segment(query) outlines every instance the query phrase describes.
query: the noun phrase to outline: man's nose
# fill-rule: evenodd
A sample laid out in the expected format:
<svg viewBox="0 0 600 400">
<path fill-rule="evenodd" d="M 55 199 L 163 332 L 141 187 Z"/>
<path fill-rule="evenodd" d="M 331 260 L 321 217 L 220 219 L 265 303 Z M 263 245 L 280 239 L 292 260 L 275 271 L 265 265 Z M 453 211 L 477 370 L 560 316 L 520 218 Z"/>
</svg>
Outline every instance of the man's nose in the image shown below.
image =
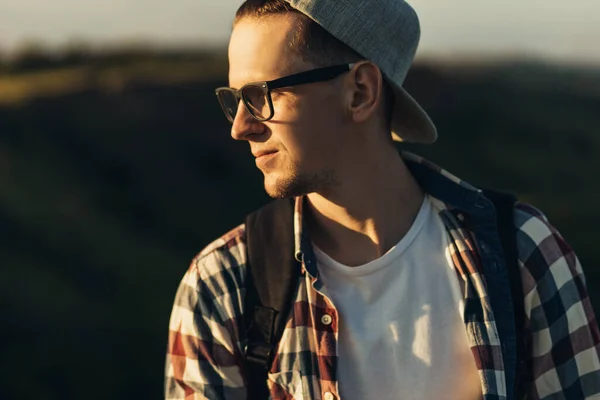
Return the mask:
<svg viewBox="0 0 600 400">
<path fill-rule="evenodd" d="M 255 134 L 259 134 L 263 133 L 265 128 L 264 124 L 252 117 L 245 106 L 242 101 L 239 101 L 238 108 L 232 125 L 231 134 L 232 138 L 236 140 L 247 140 L 248 136 Z"/>
</svg>

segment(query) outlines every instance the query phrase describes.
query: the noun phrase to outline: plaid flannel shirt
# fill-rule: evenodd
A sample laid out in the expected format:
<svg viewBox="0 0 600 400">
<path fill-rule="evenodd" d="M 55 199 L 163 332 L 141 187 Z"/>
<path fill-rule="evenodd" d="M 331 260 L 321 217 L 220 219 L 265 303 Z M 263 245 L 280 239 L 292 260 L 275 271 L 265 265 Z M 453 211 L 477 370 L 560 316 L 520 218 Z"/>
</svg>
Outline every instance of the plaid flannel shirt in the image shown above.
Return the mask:
<svg viewBox="0 0 600 400">
<path fill-rule="evenodd" d="M 587 292 L 583 273 L 576 255 L 541 212 L 526 204 L 518 203 L 515 212 L 519 261 L 525 298 L 526 336 L 529 344 L 528 397 L 532 399 L 562 399 L 573 400 L 593 398 L 600 394 L 600 334 Z M 171 316 L 166 367 L 165 394 L 167 399 L 246 399 L 244 363 L 243 313 L 246 279 L 245 227 L 241 225 L 206 247 L 193 261 L 178 289 Z M 479 190 L 420 157 L 403 152 L 405 163 L 427 193 L 445 225 L 449 239 L 449 248 L 464 300 L 459 311 L 463 317 L 467 336 L 479 373 L 484 400 L 510 399 L 516 360 L 514 325 L 498 322 L 513 320 L 513 311 L 505 266 L 496 230 L 493 206 Z M 337 366 L 338 312 L 322 290 L 310 241 L 302 230 L 302 198 L 297 198 L 294 220 L 297 259 L 302 262 L 302 271 L 294 304 L 268 376 L 268 383 L 272 399 L 338 399 Z M 499 341 L 503 335 L 512 338 L 506 344 Z"/>
</svg>

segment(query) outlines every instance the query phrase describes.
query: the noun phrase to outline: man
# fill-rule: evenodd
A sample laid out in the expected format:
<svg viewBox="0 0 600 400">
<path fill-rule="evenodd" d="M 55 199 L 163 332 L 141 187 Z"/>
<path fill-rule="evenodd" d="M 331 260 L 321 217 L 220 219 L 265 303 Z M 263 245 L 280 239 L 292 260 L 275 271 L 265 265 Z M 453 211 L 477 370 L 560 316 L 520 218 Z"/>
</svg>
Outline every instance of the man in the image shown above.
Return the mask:
<svg viewBox="0 0 600 400">
<path fill-rule="evenodd" d="M 398 153 L 391 139 L 432 144 L 438 134 L 428 116 L 401 87 L 416 50 L 419 37 L 419 22 L 412 8 L 401 0 L 247 0 L 238 10 L 229 47 L 229 87 L 216 90 L 227 118 L 232 122 L 232 138 L 248 142 L 258 168 L 264 173 L 264 188 L 272 198 L 295 198 L 294 224 L 288 228 L 296 233 L 296 255 L 303 265 L 292 308 L 267 377 L 272 399 L 512 399 L 515 376 L 515 332 L 502 327 L 513 317 L 505 263 L 499 242 L 493 205 L 474 187 L 414 155 Z M 585 399 L 600 394 L 600 336 L 586 291 L 584 277 L 576 256 L 543 215 L 533 207 L 518 203 L 514 213 L 519 262 L 525 299 L 523 305 L 527 321 L 528 370 L 523 372 L 527 396 L 533 399 Z M 241 225 L 207 247 L 196 257 L 179 287 L 171 318 L 166 373 L 166 397 L 170 399 L 244 399 L 249 385 L 244 362 L 244 299 L 247 287 L 245 226 Z M 498 335 L 509 338 L 501 347 Z"/>
</svg>

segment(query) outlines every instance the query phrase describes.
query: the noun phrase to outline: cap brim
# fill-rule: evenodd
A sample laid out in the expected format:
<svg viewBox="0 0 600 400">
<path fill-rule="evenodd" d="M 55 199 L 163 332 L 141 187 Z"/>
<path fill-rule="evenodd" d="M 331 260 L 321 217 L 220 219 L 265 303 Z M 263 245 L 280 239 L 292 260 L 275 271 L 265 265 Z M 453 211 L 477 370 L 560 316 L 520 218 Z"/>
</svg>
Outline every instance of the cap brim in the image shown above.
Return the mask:
<svg viewBox="0 0 600 400">
<path fill-rule="evenodd" d="M 401 87 L 396 85 L 392 84 L 395 100 L 391 124 L 392 137 L 395 141 L 430 144 L 436 141 L 437 137 L 437 130 L 431 119 L 413 97 Z"/>
</svg>

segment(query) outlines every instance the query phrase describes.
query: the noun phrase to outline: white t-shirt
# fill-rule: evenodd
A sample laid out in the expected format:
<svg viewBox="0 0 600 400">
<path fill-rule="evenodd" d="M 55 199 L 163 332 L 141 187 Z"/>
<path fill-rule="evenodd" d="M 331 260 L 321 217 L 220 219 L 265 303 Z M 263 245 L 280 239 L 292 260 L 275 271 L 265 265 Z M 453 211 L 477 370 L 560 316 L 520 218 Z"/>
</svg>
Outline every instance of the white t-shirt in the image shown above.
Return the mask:
<svg viewBox="0 0 600 400">
<path fill-rule="evenodd" d="M 338 375 L 340 395 L 343 400 L 395 399 L 410 400 L 434 399 L 439 400 L 472 400 L 481 398 L 480 381 L 473 356 L 470 349 L 461 315 L 462 303 L 458 280 L 446 250 L 448 241 L 443 224 L 427 196 L 410 230 L 396 245 L 380 258 L 362 266 L 352 267 L 339 264 L 314 245 L 320 275 L 325 287 L 325 295 L 329 297 L 339 312 Z"/>
</svg>

